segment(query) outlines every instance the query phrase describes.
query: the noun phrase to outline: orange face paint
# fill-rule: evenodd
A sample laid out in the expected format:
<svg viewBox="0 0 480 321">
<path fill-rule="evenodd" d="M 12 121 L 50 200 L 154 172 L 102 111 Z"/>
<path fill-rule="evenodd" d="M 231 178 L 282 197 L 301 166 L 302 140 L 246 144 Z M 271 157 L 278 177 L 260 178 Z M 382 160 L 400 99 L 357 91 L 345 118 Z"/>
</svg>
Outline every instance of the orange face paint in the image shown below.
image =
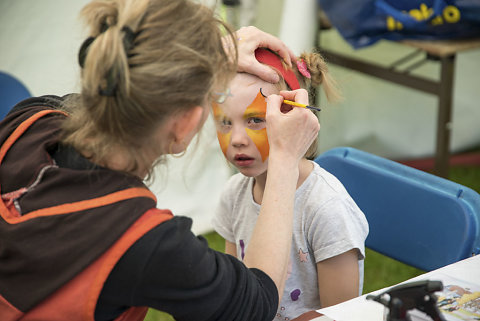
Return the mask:
<svg viewBox="0 0 480 321">
<path fill-rule="evenodd" d="M 255 130 L 246 128 L 246 132 L 255 144 L 261 155 L 263 162 L 268 157 L 269 151 L 269 146 L 267 133 L 265 127 L 259 130 Z M 267 105 L 264 97 L 259 92 L 252 103 L 252 104 L 247 107 L 244 114 L 244 118 L 249 118 L 254 115 L 258 117 L 265 118 Z"/>
<path fill-rule="evenodd" d="M 221 132 L 217 128 L 217 135 L 220 146 L 223 153 L 226 157 L 226 153 L 229 143 L 230 143 L 231 131 L 229 131 L 226 133 Z M 218 121 L 219 120 L 225 119 L 227 118 L 222 109 L 215 102 L 213 105 L 213 113 L 214 119 Z"/>
<path fill-rule="evenodd" d="M 269 151 L 269 146 L 266 128 L 263 126 L 257 126 L 253 123 L 250 128 L 246 127 L 245 129 L 247 134 L 252 140 L 259 151 L 263 162 L 268 157 Z M 245 110 L 243 117 L 244 120 L 248 120 L 254 118 L 260 118 L 265 119 L 266 111 L 266 102 L 264 97 L 259 92 L 252 103 Z M 231 130 L 228 126 L 224 126 L 224 130 L 222 131 L 217 128 L 217 135 L 221 149 L 225 156 L 231 140 Z M 215 120 L 220 123 L 229 121 L 221 107 L 214 103 L 212 107 Z M 259 129 L 255 127 L 264 127 Z"/>
</svg>

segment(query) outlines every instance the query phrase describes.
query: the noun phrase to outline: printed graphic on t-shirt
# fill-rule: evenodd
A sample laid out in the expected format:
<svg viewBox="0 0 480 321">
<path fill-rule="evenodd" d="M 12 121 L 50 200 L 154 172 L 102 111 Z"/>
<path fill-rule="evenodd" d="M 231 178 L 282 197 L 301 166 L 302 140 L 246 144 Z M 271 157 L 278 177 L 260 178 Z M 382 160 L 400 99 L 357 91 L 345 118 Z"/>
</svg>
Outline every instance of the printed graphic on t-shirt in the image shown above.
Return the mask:
<svg viewBox="0 0 480 321">
<path fill-rule="evenodd" d="M 306 252 L 302 252 L 304 251 L 300 248 L 298 252 L 300 262 L 308 262 L 308 251 Z"/>
</svg>

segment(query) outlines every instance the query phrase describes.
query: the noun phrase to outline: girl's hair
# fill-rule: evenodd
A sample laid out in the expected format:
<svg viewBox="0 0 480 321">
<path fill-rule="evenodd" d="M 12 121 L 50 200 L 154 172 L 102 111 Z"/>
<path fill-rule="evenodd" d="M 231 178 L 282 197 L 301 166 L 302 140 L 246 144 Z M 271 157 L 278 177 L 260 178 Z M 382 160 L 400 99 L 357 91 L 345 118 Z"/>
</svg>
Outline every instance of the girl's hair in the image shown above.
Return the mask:
<svg viewBox="0 0 480 321">
<path fill-rule="evenodd" d="M 288 67 L 285 63 L 281 63 L 285 69 L 293 69 L 294 72 L 299 82 L 301 88 L 306 89 L 309 93 L 309 97 L 315 97 L 315 88 L 321 85 L 328 101 L 331 102 L 339 102 L 342 98 L 341 94 L 336 82 L 329 73 L 327 64 L 319 52 L 304 53 L 299 56 L 299 61 L 304 61 L 311 78 L 306 77 L 300 72 L 295 64 L 293 64 L 292 68 Z M 317 155 L 318 143 L 318 138 L 316 138 L 307 151 L 305 155 L 306 159 L 312 159 Z M 280 80 L 277 85 L 278 89 L 283 90 L 289 88 L 288 86 L 280 74 Z"/>
<path fill-rule="evenodd" d="M 148 168 L 148 175 L 155 164 L 162 160 L 161 155 L 170 148 L 169 144 L 174 139 L 173 134 L 156 140 L 153 134 L 168 118 L 177 113 L 188 112 L 193 106 L 209 106 L 209 100 L 213 98 L 213 88 L 225 86 L 236 71 L 236 45 L 232 30 L 213 14 L 209 8 L 187 0 L 94 0 L 83 8 L 82 15 L 90 29 L 90 36 L 82 46 L 79 57 L 82 67 L 82 89 L 79 97 L 66 101 L 65 107 L 70 114 L 63 127 L 63 143 L 70 145 L 99 161 L 106 161 L 106 157 L 119 148 L 129 153 L 129 164 L 123 171 L 132 173 L 140 167 Z M 226 31 L 233 46 L 234 58 L 222 47 L 222 34 Z M 152 154 L 158 160 L 151 164 Z"/>
<path fill-rule="evenodd" d="M 328 101 L 331 102 L 337 102 L 342 99 L 342 97 L 336 81 L 330 74 L 328 68 L 327 64 L 319 52 L 312 52 L 310 53 L 302 53 L 299 58 L 299 59 L 304 61 L 311 76 L 309 79 L 299 72 L 297 68 L 293 68 L 301 87 L 307 89 L 312 96 L 314 96 L 312 91 L 317 87 L 321 85 Z"/>
</svg>

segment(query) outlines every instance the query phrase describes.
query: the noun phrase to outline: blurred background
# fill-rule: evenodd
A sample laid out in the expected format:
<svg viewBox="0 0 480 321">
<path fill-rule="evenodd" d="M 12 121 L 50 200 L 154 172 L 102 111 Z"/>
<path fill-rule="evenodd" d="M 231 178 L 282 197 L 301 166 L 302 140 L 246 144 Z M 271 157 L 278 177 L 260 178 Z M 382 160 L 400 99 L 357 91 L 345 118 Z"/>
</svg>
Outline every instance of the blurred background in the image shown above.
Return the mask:
<svg viewBox="0 0 480 321">
<path fill-rule="evenodd" d="M 322 108 L 319 118 L 321 123 L 319 146 L 321 152 L 337 146 L 350 146 L 396 160 L 413 160 L 433 157 L 435 149 L 437 113 L 437 101 L 436 97 L 330 64 L 330 71 L 339 83 L 345 97 L 344 102 L 330 106 L 321 94 L 317 99 Z M 79 67 L 77 61 L 78 48 L 86 37 L 78 15 L 87 0 L 41 0 L 1 0 L 0 5 L 0 71 L 9 73 L 20 79 L 33 96 L 52 94 L 61 96 L 79 90 Z M 354 50 L 334 28 L 317 33 L 320 21 L 316 0 L 244 0 L 242 8 L 223 5 L 222 1 L 204 1 L 207 5 L 214 6 L 219 14 L 237 26 L 252 25 L 279 37 L 297 54 L 312 50 L 319 34 L 322 47 L 342 53 L 386 65 L 413 51 L 410 47 L 390 41 L 382 41 L 363 49 Z M 148 183 L 157 196 L 159 208 L 171 208 L 176 215 L 187 215 L 194 219 L 194 233 L 206 235 L 213 248 L 223 251 L 223 240 L 211 230 L 210 220 L 223 185 L 233 171 L 227 164 L 218 147 L 212 123 L 208 122 L 198 139 L 198 147 L 189 149 L 186 156 L 156 170 L 154 179 Z M 451 134 L 451 154 L 480 149 L 480 48 L 459 52 L 455 64 Z M 403 280 L 421 272 L 375 259 L 376 254 L 368 252 L 365 281 L 366 292 Z M 453 166 L 449 173 L 449 178 L 480 191 L 479 163 L 466 166 Z M 427 78 L 438 78 L 439 66 L 434 62 L 428 62 L 413 72 Z M 396 271 L 374 270 L 374 266 L 391 266 Z M 398 277 L 386 281 L 383 274 Z"/>
</svg>

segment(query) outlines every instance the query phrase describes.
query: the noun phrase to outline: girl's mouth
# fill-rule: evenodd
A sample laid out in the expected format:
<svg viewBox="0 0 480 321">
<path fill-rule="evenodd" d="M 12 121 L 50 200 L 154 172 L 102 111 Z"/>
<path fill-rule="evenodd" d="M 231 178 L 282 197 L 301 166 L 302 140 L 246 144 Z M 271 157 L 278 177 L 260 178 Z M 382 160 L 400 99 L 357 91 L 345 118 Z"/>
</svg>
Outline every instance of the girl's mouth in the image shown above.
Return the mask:
<svg viewBox="0 0 480 321">
<path fill-rule="evenodd" d="M 241 154 L 237 154 L 234 158 L 234 164 L 238 167 L 243 167 L 251 165 L 254 161 L 254 158 L 247 156 L 249 155 Z"/>
</svg>

